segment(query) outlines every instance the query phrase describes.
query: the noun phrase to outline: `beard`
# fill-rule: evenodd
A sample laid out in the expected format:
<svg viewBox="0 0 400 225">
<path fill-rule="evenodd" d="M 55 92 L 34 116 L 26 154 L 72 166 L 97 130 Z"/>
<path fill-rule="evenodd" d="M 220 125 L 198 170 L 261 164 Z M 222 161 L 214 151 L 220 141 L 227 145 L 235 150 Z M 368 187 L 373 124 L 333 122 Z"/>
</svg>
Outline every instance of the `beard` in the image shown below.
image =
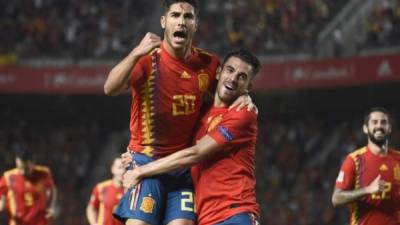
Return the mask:
<svg viewBox="0 0 400 225">
<path fill-rule="evenodd" d="M 372 142 L 377 145 L 380 146 L 382 146 L 388 142 L 390 135 L 390 134 L 384 132 L 384 130 L 380 130 L 385 134 L 383 136 L 377 137 L 374 136 L 374 132 L 375 132 L 377 131 L 371 132 L 373 133 L 369 132 L 368 133 L 368 137 L 371 141 Z"/>
</svg>

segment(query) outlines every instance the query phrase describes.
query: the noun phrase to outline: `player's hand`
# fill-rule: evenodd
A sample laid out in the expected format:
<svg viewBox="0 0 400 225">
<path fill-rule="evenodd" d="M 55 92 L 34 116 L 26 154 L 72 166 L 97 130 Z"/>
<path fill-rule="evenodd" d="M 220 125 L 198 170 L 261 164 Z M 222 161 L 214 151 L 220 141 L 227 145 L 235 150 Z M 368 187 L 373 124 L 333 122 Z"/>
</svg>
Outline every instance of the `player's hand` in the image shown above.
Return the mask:
<svg viewBox="0 0 400 225">
<path fill-rule="evenodd" d="M 136 185 L 140 182 L 139 175 L 137 172 L 137 169 L 132 169 L 134 170 L 128 170 L 123 176 L 123 185 L 125 189 L 128 189 L 135 186 Z"/>
<path fill-rule="evenodd" d="M 135 47 L 133 51 L 134 53 L 135 54 L 139 56 L 143 56 L 149 53 L 154 49 L 159 46 L 160 46 L 161 42 L 161 38 L 155 34 L 150 32 L 148 32 L 141 41 L 138 46 Z"/>
<path fill-rule="evenodd" d="M 385 181 L 381 179 L 381 175 L 378 175 L 366 188 L 366 192 L 370 194 L 373 194 L 384 191 L 385 187 Z"/>
<path fill-rule="evenodd" d="M 253 111 L 258 114 L 258 110 L 256 106 L 252 101 L 251 97 L 247 94 L 245 94 L 239 97 L 233 102 L 229 108 L 229 110 L 237 106 L 237 109 L 235 110 L 239 111 L 243 109 L 243 108 L 247 106 L 247 110 L 249 111 Z"/>
<path fill-rule="evenodd" d="M 126 152 L 122 154 L 121 155 L 121 161 L 124 168 L 126 169 L 130 166 L 133 161 L 133 158 L 131 153 L 127 151 L 128 152 Z"/>
<path fill-rule="evenodd" d="M 46 212 L 45 217 L 46 219 L 50 219 L 54 218 L 55 214 L 55 210 L 53 208 L 50 208 L 46 209 Z"/>
</svg>

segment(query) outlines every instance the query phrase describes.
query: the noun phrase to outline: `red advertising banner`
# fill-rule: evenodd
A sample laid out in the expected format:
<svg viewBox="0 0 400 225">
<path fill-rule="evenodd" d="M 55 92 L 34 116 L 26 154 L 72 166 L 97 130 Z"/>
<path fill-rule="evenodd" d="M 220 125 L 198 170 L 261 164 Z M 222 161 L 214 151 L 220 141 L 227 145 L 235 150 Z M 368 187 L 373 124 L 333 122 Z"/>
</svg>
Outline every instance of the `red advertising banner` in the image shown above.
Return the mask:
<svg viewBox="0 0 400 225">
<path fill-rule="evenodd" d="M 392 55 L 385 55 L 365 57 L 358 57 L 341 59 L 323 60 L 318 60 L 272 64 L 265 63 L 260 73 L 255 79 L 255 90 L 283 90 L 307 88 L 316 88 L 331 87 L 350 86 L 371 84 L 396 81 L 400 81 L 400 54 L 394 54 Z"/>
<path fill-rule="evenodd" d="M 83 67 L 37 67 L 4 66 L 6 67 L 0 67 L 0 93 L 35 93 L 58 94 L 103 94 L 103 86 L 110 68 L 93 67 L 89 68 Z"/>
<path fill-rule="evenodd" d="M 400 54 L 393 54 L 368 57 L 358 57 L 342 59 L 322 60 L 315 60 L 296 62 L 291 62 L 270 64 L 265 63 L 259 75 L 256 77 L 254 89 L 258 91 L 287 90 L 310 88 L 319 88 L 361 85 L 400 81 Z M 103 94 L 103 85 L 110 68 L 104 67 L 34 67 L 8 66 L 0 66 L 0 93 L 33 93 L 56 94 Z"/>
</svg>

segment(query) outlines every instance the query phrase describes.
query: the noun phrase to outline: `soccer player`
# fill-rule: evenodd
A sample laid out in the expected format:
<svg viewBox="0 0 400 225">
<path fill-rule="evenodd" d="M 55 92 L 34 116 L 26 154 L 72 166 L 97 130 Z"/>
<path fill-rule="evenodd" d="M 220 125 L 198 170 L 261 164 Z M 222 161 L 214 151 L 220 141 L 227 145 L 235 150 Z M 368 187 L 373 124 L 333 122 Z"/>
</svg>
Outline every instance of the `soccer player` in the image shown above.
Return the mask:
<svg viewBox="0 0 400 225">
<path fill-rule="evenodd" d="M 0 197 L 4 205 L 3 209 L 5 209 L 9 220 L 9 225 L 46 225 L 50 223 L 49 219 L 53 218 L 56 201 L 56 190 L 50 170 L 46 167 L 34 164 L 32 159 L 32 155 L 30 151 L 24 148 L 16 149 L 15 156 L 16 168 L 5 172 L 0 180 Z"/>
<path fill-rule="evenodd" d="M 162 41 L 157 35 L 148 32 L 140 43 L 119 63 L 110 72 L 104 86 L 105 93 L 109 95 L 116 95 L 130 87 L 132 91 L 131 116 L 130 125 L 131 135 L 128 150 L 136 153 L 135 162 L 139 164 L 144 164 L 156 159 L 164 157 L 190 145 L 195 126 L 198 121 L 204 94 L 210 90 L 214 91 L 216 83 L 215 77 L 219 62 L 217 57 L 193 46 L 192 41 L 194 34 L 197 29 L 198 15 L 197 0 L 164 0 L 164 13 L 161 17 L 161 25 L 164 30 L 164 37 Z M 156 224 L 161 223 L 173 225 L 182 224 L 194 224 L 195 216 L 193 205 L 193 188 L 189 169 L 156 178 L 150 178 L 143 181 L 140 188 L 129 190 L 124 196 L 114 215 L 130 224 Z M 237 102 L 241 105 L 248 105 L 248 95 Z M 187 207 L 181 207 L 185 203 Z"/>
<path fill-rule="evenodd" d="M 224 60 L 222 69 L 217 74 L 218 81 L 217 90 L 215 94 L 213 106 L 201 120 L 201 126 L 197 132 L 195 145 L 145 165 L 136 167 L 124 174 L 124 185 L 128 187 L 141 186 L 140 179 L 193 166 L 192 171 L 193 181 L 195 186 L 196 206 L 199 225 L 224 224 L 237 225 L 242 224 L 247 225 L 256 224 L 259 216 L 259 207 L 256 201 L 255 186 L 255 149 L 257 133 L 257 117 L 256 113 L 244 110 L 240 111 L 233 110 L 229 111 L 228 108 L 233 101 L 251 88 L 251 81 L 258 72 L 260 65 L 258 59 L 247 50 L 242 49 L 228 54 Z M 132 160 L 129 154 L 123 154 L 124 165 Z M 186 194 L 191 198 L 191 192 Z M 187 207 L 183 202 L 182 207 Z M 136 153 L 133 157 L 135 161 Z"/>
<path fill-rule="evenodd" d="M 372 108 L 366 115 L 364 119 L 363 130 L 368 139 L 368 145 L 349 154 L 344 161 L 342 165 L 336 181 L 336 185 L 332 197 L 332 202 L 334 206 L 349 205 L 351 210 L 350 220 L 350 224 L 365 225 L 400 225 L 400 152 L 389 147 L 389 138 L 392 131 L 391 118 L 387 110 L 382 108 Z"/>
<path fill-rule="evenodd" d="M 86 212 L 87 218 L 90 225 L 123 225 L 118 220 L 114 219 L 112 213 L 114 209 L 118 203 L 124 193 L 124 189 L 122 185 L 122 176 L 125 171 L 120 158 L 114 158 L 111 168 L 112 179 L 107 180 L 99 183 L 93 189 L 89 204 L 87 205 Z"/>
</svg>

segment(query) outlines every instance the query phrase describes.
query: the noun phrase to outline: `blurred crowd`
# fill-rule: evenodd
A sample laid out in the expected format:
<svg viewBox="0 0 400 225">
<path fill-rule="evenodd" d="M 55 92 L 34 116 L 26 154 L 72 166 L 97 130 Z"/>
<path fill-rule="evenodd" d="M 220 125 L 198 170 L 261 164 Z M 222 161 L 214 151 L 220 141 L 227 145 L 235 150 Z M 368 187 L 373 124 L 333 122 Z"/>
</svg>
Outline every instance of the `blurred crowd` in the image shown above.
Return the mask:
<svg viewBox="0 0 400 225">
<path fill-rule="evenodd" d="M 370 47 L 385 46 L 400 45 L 400 0 L 384 0 L 382 1 L 378 1 L 374 6 L 371 16 L 370 14 L 367 40 L 365 45 Z"/>
<path fill-rule="evenodd" d="M 159 0 L 148 1 L 144 0 L 127 1 L 121 0 L 90 0 L 86 1 L 72 0 L 13 0 L 15 1 L 0 1 L 0 54 L 14 53 L 19 56 L 32 57 L 67 57 L 75 59 L 87 58 L 96 59 L 121 57 L 140 41 L 146 32 L 151 31 L 160 34 L 159 17 L 161 13 L 161 5 Z M 196 42 L 200 47 L 221 54 L 236 46 L 245 46 L 260 54 L 286 54 L 304 52 L 315 53 L 317 35 L 322 29 L 343 7 L 349 1 L 343 0 L 239 0 L 232 1 L 211 0 L 201 0 L 200 5 L 200 27 L 197 33 Z M 375 8 L 370 20 L 370 34 L 367 40 L 368 45 L 385 45 L 399 42 L 399 7 L 398 0 L 387 0 Z"/>
</svg>

